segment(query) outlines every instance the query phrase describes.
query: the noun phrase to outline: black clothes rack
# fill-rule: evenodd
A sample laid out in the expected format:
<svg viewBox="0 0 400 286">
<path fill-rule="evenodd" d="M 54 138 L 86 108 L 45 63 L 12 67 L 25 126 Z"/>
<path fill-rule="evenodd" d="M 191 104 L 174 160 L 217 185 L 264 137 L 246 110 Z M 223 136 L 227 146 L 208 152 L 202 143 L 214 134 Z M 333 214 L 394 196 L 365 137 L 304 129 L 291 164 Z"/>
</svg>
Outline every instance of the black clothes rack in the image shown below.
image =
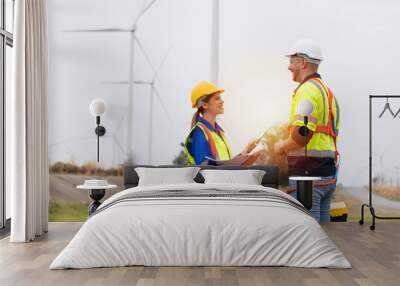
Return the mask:
<svg viewBox="0 0 400 286">
<path fill-rule="evenodd" d="M 400 219 L 400 217 L 384 216 L 377 215 L 373 206 L 372 199 L 372 103 L 374 98 L 384 98 L 388 100 L 390 98 L 400 98 L 400 95 L 370 95 L 369 98 L 369 204 L 362 204 L 361 209 L 361 218 L 359 222 L 360 226 L 364 224 L 364 209 L 365 207 L 369 208 L 372 218 L 372 225 L 370 225 L 370 230 L 375 230 L 375 220 L 378 219 L 387 220 Z"/>
</svg>

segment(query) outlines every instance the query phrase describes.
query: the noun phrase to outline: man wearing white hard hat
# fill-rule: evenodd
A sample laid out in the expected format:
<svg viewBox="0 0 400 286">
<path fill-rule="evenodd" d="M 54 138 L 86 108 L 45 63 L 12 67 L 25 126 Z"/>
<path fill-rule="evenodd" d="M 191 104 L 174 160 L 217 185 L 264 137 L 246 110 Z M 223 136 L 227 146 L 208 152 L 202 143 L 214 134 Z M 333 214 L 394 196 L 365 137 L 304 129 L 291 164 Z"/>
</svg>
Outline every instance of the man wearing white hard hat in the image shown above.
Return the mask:
<svg viewBox="0 0 400 286">
<path fill-rule="evenodd" d="M 317 221 L 324 222 L 330 221 L 330 202 L 336 186 L 338 162 L 338 153 L 336 143 L 339 127 L 339 107 L 336 98 L 318 73 L 318 68 L 323 59 L 321 50 L 317 43 L 311 40 L 300 40 L 293 47 L 287 56 L 290 62 L 288 68 L 292 74 L 292 80 L 299 83 L 292 96 L 291 108 L 289 120 L 289 137 L 285 140 L 277 142 L 274 147 L 275 153 L 281 155 L 287 155 L 289 176 L 314 176 L 321 177 L 320 181 L 314 182 L 313 201 L 311 212 Z M 289 181 L 290 185 L 294 187 L 294 181 Z M 307 150 L 307 158 L 305 154 L 305 146 Z M 295 190 L 291 195 L 296 196 Z"/>
</svg>

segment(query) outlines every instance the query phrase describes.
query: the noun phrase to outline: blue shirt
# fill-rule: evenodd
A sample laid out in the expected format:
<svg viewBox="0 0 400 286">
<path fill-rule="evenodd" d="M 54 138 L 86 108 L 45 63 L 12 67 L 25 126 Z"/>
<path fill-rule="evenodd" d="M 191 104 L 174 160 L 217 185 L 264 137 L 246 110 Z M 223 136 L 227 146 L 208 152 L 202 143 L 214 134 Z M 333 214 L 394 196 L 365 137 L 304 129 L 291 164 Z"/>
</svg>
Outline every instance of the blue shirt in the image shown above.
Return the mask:
<svg viewBox="0 0 400 286">
<path fill-rule="evenodd" d="M 213 158 L 210 145 L 208 142 L 206 137 L 202 130 L 197 126 L 193 131 L 191 135 L 191 142 L 188 146 L 188 150 L 193 157 L 195 161 L 196 165 L 200 165 L 203 161 L 207 160 L 206 157 Z M 208 128 L 212 131 L 216 132 L 218 135 L 221 130 L 223 132 L 222 128 L 216 123 L 215 129 L 213 125 L 203 118 L 199 117 L 197 121 L 202 123 Z"/>
</svg>

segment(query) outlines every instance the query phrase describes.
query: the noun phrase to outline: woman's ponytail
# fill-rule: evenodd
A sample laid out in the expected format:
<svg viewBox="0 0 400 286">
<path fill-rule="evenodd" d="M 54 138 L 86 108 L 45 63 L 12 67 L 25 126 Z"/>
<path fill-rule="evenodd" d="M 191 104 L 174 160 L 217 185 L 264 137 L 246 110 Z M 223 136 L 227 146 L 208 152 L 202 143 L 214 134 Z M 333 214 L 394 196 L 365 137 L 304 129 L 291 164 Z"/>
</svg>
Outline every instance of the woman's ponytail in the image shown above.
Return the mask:
<svg viewBox="0 0 400 286">
<path fill-rule="evenodd" d="M 200 114 L 204 114 L 205 110 L 202 105 L 202 103 L 207 103 L 209 101 L 213 94 L 209 95 L 206 95 L 199 99 L 200 102 L 197 103 L 199 107 L 195 114 L 193 116 L 191 124 L 191 128 L 193 128 L 196 124 L 200 115 Z"/>
<path fill-rule="evenodd" d="M 200 116 L 201 110 L 200 112 L 200 107 L 195 113 L 192 118 L 191 125 L 191 129 L 196 125 L 197 121 Z"/>
</svg>

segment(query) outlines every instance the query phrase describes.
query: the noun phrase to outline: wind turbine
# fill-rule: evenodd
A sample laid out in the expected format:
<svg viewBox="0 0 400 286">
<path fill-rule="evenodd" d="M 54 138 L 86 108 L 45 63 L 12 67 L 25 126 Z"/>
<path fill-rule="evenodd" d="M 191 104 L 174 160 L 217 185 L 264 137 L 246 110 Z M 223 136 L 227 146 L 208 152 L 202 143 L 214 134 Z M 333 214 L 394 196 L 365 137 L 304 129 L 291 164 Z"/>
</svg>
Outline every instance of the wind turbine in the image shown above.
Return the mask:
<svg viewBox="0 0 400 286">
<path fill-rule="evenodd" d="M 399 177 L 400 172 L 400 168 L 399 166 L 395 166 L 394 168 L 396 171 L 396 176 L 397 174 L 396 179 L 396 185 L 398 188 L 400 184 L 399 183 L 400 175 Z"/>
<path fill-rule="evenodd" d="M 219 76 L 219 0 L 212 0 L 212 14 L 211 37 L 211 51 L 210 66 L 211 82 L 218 86 Z"/>
<path fill-rule="evenodd" d="M 143 85 L 150 85 L 150 103 L 149 122 L 148 143 L 149 141 L 148 156 L 148 164 L 152 164 L 153 139 L 153 127 L 154 115 L 153 117 L 154 111 L 154 96 L 156 96 L 169 121 L 171 121 L 171 117 L 159 92 L 155 86 L 155 82 L 158 78 L 158 74 L 167 59 L 171 49 L 171 46 L 166 54 L 160 63 L 160 64 L 156 70 L 154 70 L 154 75 L 150 81 L 142 81 L 138 80 L 133 82 L 134 84 Z M 114 81 L 112 82 L 103 82 L 106 84 L 129 84 L 129 81 Z"/>
<path fill-rule="evenodd" d="M 117 127 L 111 135 L 111 137 L 114 142 L 113 147 L 113 151 L 112 164 L 115 165 L 116 161 L 117 163 L 115 156 L 116 158 L 116 147 L 117 147 L 122 155 L 128 157 L 128 155 L 122 146 L 117 136 L 118 131 L 120 128 L 122 121 L 124 117 L 121 117 L 121 118 L 117 126 Z M 133 160 L 133 153 L 131 159 Z"/>
<path fill-rule="evenodd" d="M 132 141 L 132 137 L 133 103 L 133 99 L 134 91 L 133 87 L 134 79 L 134 55 L 135 41 L 141 49 L 141 46 L 136 35 L 137 27 L 138 23 L 140 19 L 150 8 L 157 0 L 151 0 L 147 5 L 144 0 L 142 8 L 137 15 L 132 26 L 129 28 L 113 28 L 91 29 L 63 30 L 66 32 L 88 32 L 111 33 L 130 33 L 130 42 L 129 65 L 128 88 L 128 105 L 127 103 L 128 113 L 127 136 L 126 148 L 127 152 L 128 161 L 133 159 Z"/>
<path fill-rule="evenodd" d="M 212 13 L 211 28 L 211 39 L 210 68 L 210 76 L 211 82 L 218 86 L 219 82 L 219 25 L 219 0 L 212 0 L 212 8 L 211 15 Z M 231 131 L 224 121 L 220 117 L 218 120 L 223 126 L 225 131 Z"/>
</svg>

